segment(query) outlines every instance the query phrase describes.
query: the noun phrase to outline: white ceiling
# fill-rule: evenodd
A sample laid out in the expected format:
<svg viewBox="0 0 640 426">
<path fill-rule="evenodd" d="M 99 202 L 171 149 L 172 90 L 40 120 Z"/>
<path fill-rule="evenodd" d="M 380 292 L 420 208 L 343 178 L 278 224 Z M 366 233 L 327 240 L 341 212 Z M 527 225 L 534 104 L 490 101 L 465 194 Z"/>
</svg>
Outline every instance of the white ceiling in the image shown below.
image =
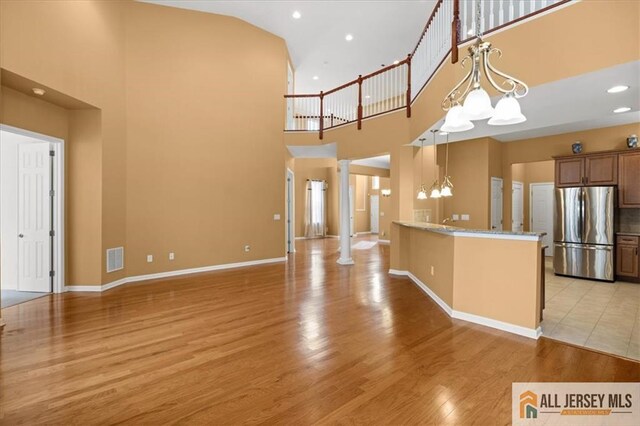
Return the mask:
<svg viewBox="0 0 640 426">
<path fill-rule="evenodd" d="M 296 74 L 296 93 L 317 93 L 321 90 L 325 91 L 357 78 L 359 74 L 365 74 L 378 70 L 382 64 L 389 65 L 395 60 L 402 60 L 412 51 L 435 4 L 436 0 L 328 1 L 294 1 L 214 1 L 192 0 L 138 0 L 151 3 L 237 17 L 285 39 L 292 59 Z M 299 19 L 293 19 L 291 14 L 297 10 L 303 16 Z M 345 34 L 352 34 L 354 39 L 348 43 L 345 39 Z M 314 75 L 320 78 L 316 81 L 312 80 Z"/>
<path fill-rule="evenodd" d="M 529 94 L 520 100 L 522 111 L 527 118 L 527 122 L 508 126 L 488 126 L 487 120 L 475 121 L 475 128 L 469 131 L 449 134 L 449 141 L 454 142 L 489 136 L 499 141 L 505 142 L 625 124 L 640 122 L 640 60 L 530 88 Z M 614 94 L 607 93 L 607 89 L 616 85 L 626 85 L 631 87 L 626 92 Z M 613 109 L 624 106 L 631 107 L 631 112 L 614 114 Z M 428 129 L 421 137 L 426 137 L 428 142 L 433 141 Z M 438 128 L 444 123 L 444 110 L 442 119 L 431 128 Z M 443 143 L 447 139 L 443 136 L 437 136 L 438 143 Z M 418 137 L 412 144 L 419 146 Z M 497 97 L 493 99 L 494 106 L 499 98 Z"/>
<path fill-rule="evenodd" d="M 354 160 L 350 164 L 372 167 L 387 169 L 390 169 L 390 155 L 384 155 L 362 159 Z"/>
</svg>

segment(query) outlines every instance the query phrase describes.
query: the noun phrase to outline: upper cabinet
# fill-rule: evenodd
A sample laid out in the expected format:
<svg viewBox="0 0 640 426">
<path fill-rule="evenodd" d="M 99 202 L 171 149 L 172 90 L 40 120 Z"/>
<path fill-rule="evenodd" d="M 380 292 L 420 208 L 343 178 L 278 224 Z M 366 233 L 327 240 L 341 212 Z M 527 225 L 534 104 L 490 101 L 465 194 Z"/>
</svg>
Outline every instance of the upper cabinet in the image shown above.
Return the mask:
<svg viewBox="0 0 640 426">
<path fill-rule="evenodd" d="M 619 166 L 619 192 L 618 197 L 619 203 L 619 207 L 624 208 L 640 208 L 640 150 L 633 152 L 627 152 L 619 154 L 618 158 Z"/>
<path fill-rule="evenodd" d="M 556 187 L 597 186 L 618 185 L 618 163 L 617 154 L 605 154 L 556 159 Z"/>
<path fill-rule="evenodd" d="M 568 159 L 557 159 L 555 165 L 555 178 L 557 187 L 564 187 L 581 186 L 584 182 L 584 158 L 570 158 Z"/>
</svg>

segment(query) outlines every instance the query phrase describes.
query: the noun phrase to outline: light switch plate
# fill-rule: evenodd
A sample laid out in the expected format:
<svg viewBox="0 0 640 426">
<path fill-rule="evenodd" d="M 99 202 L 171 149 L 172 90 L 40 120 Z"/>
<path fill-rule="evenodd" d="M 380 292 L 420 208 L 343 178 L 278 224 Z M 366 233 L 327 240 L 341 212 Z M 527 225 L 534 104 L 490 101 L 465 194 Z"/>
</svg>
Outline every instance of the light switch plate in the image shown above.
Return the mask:
<svg viewBox="0 0 640 426">
<path fill-rule="evenodd" d="M 470 220 L 470 216 L 468 214 L 464 214 L 461 216 L 461 220 L 464 221 L 468 221 Z"/>
<path fill-rule="evenodd" d="M 459 215 L 457 214 L 453 214 L 452 216 L 452 220 L 456 221 L 459 220 Z"/>
<path fill-rule="evenodd" d="M 380 216 L 383 217 L 385 216 L 385 213 L 384 212 L 380 212 Z"/>
<path fill-rule="evenodd" d="M 280 214 L 273 214 L 275 215 L 273 217 L 274 221 L 279 221 L 281 217 L 280 218 Z"/>
<path fill-rule="evenodd" d="M 152 263 L 153 261 L 153 255 L 147 255 L 147 261 L 148 263 Z"/>
<path fill-rule="evenodd" d="M 174 260 L 175 258 L 175 253 L 171 252 L 169 254 L 169 260 Z"/>
</svg>

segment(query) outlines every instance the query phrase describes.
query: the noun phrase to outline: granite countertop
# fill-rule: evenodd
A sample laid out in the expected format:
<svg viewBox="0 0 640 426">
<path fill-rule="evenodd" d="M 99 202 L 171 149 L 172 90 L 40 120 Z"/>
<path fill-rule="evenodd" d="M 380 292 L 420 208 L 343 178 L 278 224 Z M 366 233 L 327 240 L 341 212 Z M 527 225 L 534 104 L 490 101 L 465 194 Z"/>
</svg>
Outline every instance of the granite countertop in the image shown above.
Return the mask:
<svg viewBox="0 0 640 426">
<path fill-rule="evenodd" d="M 463 234 L 489 236 L 493 235 L 497 238 L 504 237 L 514 237 L 514 239 L 522 238 L 539 240 L 547 233 L 529 232 L 519 232 L 492 230 L 468 229 L 454 226 L 437 224 L 424 222 L 400 221 L 393 221 L 393 223 L 403 226 L 439 233 L 452 235 L 457 234 Z"/>
</svg>

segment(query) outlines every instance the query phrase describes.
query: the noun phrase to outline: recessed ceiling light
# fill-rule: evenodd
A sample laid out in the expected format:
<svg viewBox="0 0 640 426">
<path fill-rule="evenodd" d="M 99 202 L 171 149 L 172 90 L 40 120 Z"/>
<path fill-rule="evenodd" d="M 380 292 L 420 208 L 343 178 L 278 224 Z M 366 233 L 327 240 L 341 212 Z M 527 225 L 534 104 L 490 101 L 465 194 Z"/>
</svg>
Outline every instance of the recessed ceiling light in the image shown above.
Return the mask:
<svg viewBox="0 0 640 426">
<path fill-rule="evenodd" d="M 44 89 L 40 88 L 33 88 L 32 90 L 34 94 L 39 95 L 37 96 L 42 96 L 46 93 Z"/>
<path fill-rule="evenodd" d="M 320 77 L 316 75 L 316 76 L 311 77 L 314 79 L 312 80 L 318 80 L 319 78 Z"/>
<path fill-rule="evenodd" d="M 614 113 L 622 113 L 630 111 L 632 109 L 629 107 L 620 107 L 613 110 Z"/>
<path fill-rule="evenodd" d="M 607 90 L 608 93 L 619 93 L 627 90 L 628 88 L 629 90 L 629 86 L 623 85 L 616 85 Z"/>
<path fill-rule="evenodd" d="M 396 60 L 392 63 L 395 65 L 399 64 L 399 60 Z"/>
<path fill-rule="evenodd" d="M 347 41 L 352 41 L 353 39 L 353 35 L 351 34 L 346 34 L 345 39 Z"/>
<path fill-rule="evenodd" d="M 299 11 L 295 11 L 292 13 L 292 17 L 295 19 L 300 19 L 301 17 L 301 13 Z"/>
</svg>

